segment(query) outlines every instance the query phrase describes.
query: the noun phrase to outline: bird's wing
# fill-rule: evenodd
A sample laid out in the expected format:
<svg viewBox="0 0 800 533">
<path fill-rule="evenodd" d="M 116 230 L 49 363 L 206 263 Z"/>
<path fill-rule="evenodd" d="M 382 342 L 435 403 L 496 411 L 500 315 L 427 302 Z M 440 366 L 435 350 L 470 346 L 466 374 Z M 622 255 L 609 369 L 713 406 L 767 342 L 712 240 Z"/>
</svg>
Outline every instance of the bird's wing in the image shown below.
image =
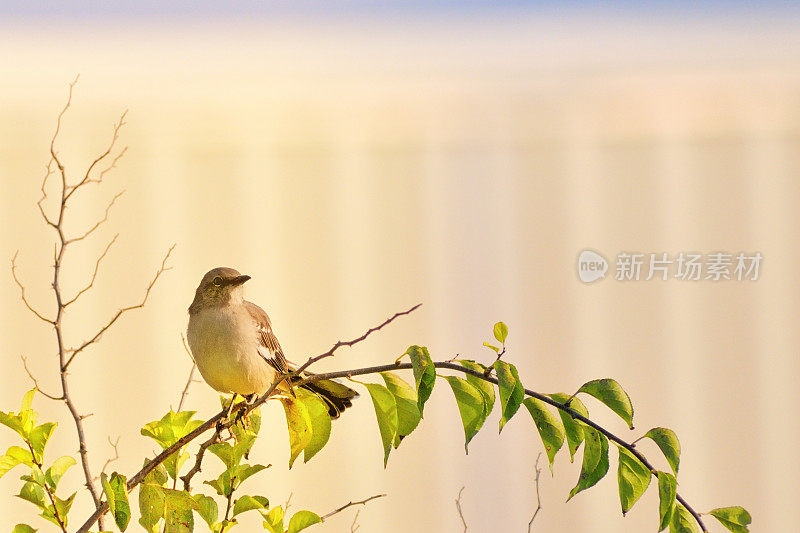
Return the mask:
<svg viewBox="0 0 800 533">
<path fill-rule="evenodd" d="M 273 331 L 270 320 L 266 312 L 258 306 L 248 301 L 243 302 L 254 321 L 259 331 L 259 344 L 258 351 L 260 356 L 271 366 L 276 369 L 279 373 L 284 374 L 289 372 L 289 366 L 282 349 Z"/>
</svg>

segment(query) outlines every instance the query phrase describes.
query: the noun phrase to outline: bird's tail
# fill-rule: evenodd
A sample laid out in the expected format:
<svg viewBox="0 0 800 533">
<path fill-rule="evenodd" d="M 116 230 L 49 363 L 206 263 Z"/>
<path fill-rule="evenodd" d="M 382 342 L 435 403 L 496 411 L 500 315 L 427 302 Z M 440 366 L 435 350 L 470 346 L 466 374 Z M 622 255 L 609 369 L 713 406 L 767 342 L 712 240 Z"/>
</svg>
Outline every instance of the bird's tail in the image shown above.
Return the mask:
<svg viewBox="0 0 800 533">
<path fill-rule="evenodd" d="M 322 398 L 328 406 L 328 412 L 332 419 L 337 418 L 346 409 L 352 406 L 352 400 L 359 396 L 358 392 L 335 380 L 320 380 L 318 381 L 302 385 L 303 388 L 316 394 Z"/>
</svg>

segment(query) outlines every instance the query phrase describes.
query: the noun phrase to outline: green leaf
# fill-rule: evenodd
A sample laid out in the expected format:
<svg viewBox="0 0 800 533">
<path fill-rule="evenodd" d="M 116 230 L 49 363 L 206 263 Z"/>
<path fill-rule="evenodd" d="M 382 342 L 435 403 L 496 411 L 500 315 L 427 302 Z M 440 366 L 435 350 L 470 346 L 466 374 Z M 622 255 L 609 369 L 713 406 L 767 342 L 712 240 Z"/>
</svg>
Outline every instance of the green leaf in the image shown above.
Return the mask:
<svg viewBox="0 0 800 533">
<path fill-rule="evenodd" d="M 109 477 L 104 473 L 101 474 L 101 482 L 107 497 L 110 512 L 120 530 L 125 531 L 130 520 L 131 514 L 127 493 L 126 477 L 115 472 Z"/>
<path fill-rule="evenodd" d="M 11 412 L 7 413 L 0 411 L 0 422 L 16 432 L 24 439 L 28 438 L 27 437 L 27 433 L 23 427 L 23 423 L 21 418 Z"/>
<path fill-rule="evenodd" d="M 159 464 L 148 473 L 145 477 L 144 482 L 146 483 L 150 483 L 162 486 L 167 482 L 169 478 L 165 468 L 163 464 Z M 144 466 L 148 465 L 149 460 L 145 459 L 143 465 Z"/>
<path fill-rule="evenodd" d="M 161 445 L 165 449 L 172 445 L 184 436 L 191 432 L 202 424 L 203 420 L 191 420 L 197 411 L 184 411 L 176 413 L 171 410 L 159 420 L 146 424 L 141 431 L 142 435 L 152 438 Z"/>
<path fill-rule="evenodd" d="M 17 524 L 14 528 L 12 532 L 13 533 L 34 533 L 39 530 L 37 530 L 26 524 Z"/>
<path fill-rule="evenodd" d="M 466 380 L 483 394 L 485 402 L 485 415 L 488 416 L 492 412 L 495 401 L 495 394 L 493 384 L 474 375 L 470 374 L 466 374 Z M 468 360 L 461 360 L 460 363 L 466 368 L 484 374 L 487 372 L 488 368 L 481 364 Z"/>
<path fill-rule="evenodd" d="M 150 483 L 144 483 L 139 486 L 139 507 L 141 516 L 139 520 L 140 525 L 150 532 L 155 532 L 159 531 L 158 526 L 160 519 L 164 516 L 165 508 L 165 496 L 161 485 Z"/>
<path fill-rule="evenodd" d="M 35 453 L 40 460 L 43 455 L 44 449 L 57 424 L 48 422 L 33 428 L 29 435 L 29 439 L 28 440 Z"/>
<path fill-rule="evenodd" d="M 164 513 L 165 521 L 165 533 L 188 533 L 193 531 L 194 523 L 192 511 L 197 509 L 197 504 L 189 492 L 169 489 L 160 489 L 164 492 L 165 498 L 165 509 Z"/>
<path fill-rule="evenodd" d="M 19 464 L 24 464 L 29 467 L 33 467 L 33 458 L 29 450 L 26 450 L 18 446 L 10 446 L 7 451 L 6 454 L 0 457 L 0 478 L 2 478 L 4 474 Z"/>
<path fill-rule="evenodd" d="M 196 504 L 195 510 L 203 519 L 207 523 L 210 528 L 217 522 L 218 514 L 218 507 L 216 501 L 212 498 L 208 496 L 200 494 L 192 496 Z"/>
<path fill-rule="evenodd" d="M 243 464 L 237 466 L 233 471 L 233 477 L 235 477 L 235 481 L 234 488 L 238 488 L 245 480 L 268 467 L 260 464 L 250 465 Z"/>
<path fill-rule="evenodd" d="M 505 425 L 511 418 L 515 414 L 524 398 L 524 388 L 520 382 L 517 370 L 514 365 L 505 362 L 501 360 L 497 360 L 493 365 L 497 373 L 498 385 L 503 413 L 499 423 L 500 433 Z"/>
<path fill-rule="evenodd" d="M 498 353 L 500 352 L 500 348 L 491 344 L 487 342 L 483 342 L 483 346 L 484 346 L 491 349 L 496 353 Z"/>
<path fill-rule="evenodd" d="M 536 426 L 547 454 L 551 473 L 553 472 L 553 465 L 555 456 L 562 446 L 565 439 L 565 431 L 562 422 L 547 407 L 544 401 L 530 397 L 524 400 L 523 403 L 528 410 Z"/>
<path fill-rule="evenodd" d="M 313 428 L 311 419 L 306 405 L 301 401 L 296 398 L 283 398 L 281 399 L 286 415 L 290 446 L 290 451 L 289 468 L 291 468 L 295 460 L 304 449 L 312 442 L 313 436 Z"/>
<path fill-rule="evenodd" d="M 580 388 L 578 392 L 583 392 L 595 397 L 606 405 L 623 419 L 632 430 L 633 428 L 632 419 L 634 413 L 630 398 L 616 380 L 609 378 L 605 378 L 587 382 Z"/>
<path fill-rule="evenodd" d="M 486 417 L 484 395 L 467 381 L 454 376 L 446 376 L 445 378 L 449 383 L 457 402 L 465 434 L 465 450 L 468 454 L 468 445 L 470 441 L 483 425 Z"/>
<path fill-rule="evenodd" d="M 677 476 L 679 466 L 681 449 L 679 441 L 675 433 L 671 429 L 657 427 L 648 431 L 644 436 L 653 440 L 658 446 L 666 458 L 674 473 Z"/>
<path fill-rule="evenodd" d="M 732 507 L 718 508 L 713 510 L 708 513 L 715 517 L 720 523 L 730 531 L 734 533 L 745 533 L 749 531 L 748 525 L 752 522 L 751 515 L 743 507 L 737 506 Z"/>
<path fill-rule="evenodd" d="M 22 486 L 20 493 L 16 496 L 31 503 L 43 510 L 47 508 L 47 504 L 45 502 L 45 493 L 43 488 L 39 484 L 29 481 Z"/>
<path fill-rule="evenodd" d="M 45 473 L 45 479 L 49 487 L 54 491 L 55 491 L 61 478 L 70 467 L 76 464 L 75 459 L 70 456 L 62 456 L 55 461 L 51 467 L 49 467 Z"/>
<path fill-rule="evenodd" d="M 269 506 L 269 502 L 266 498 L 259 496 L 254 496 L 244 495 L 236 500 L 234 503 L 232 515 L 233 516 L 252 510 L 267 510 Z"/>
<path fill-rule="evenodd" d="M 618 446 L 619 454 L 618 479 L 619 493 L 623 516 L 628 512 L 649 486 L 651 475 L 650 470 L 626 448 Z"/>
<path fill-rule="evenodd" d="M 305 405 L 308 412 L 312 430 L 312 437 L 309 443 L 304 449 L 304 462 L 307 462 L 321 450 L 327 443 L 329 439 L 331 431 L 331 420 L 327 404 L 316 394 L 310 392 L 300 388 L 297 392 L 300 399 Z"/>
<path fill-rule="evenodd" d="M 65 500 L 54 496 L 55 502 L 55 507 L 57 511 L 58 515 L 64 523 L 66 525 L 68 521 L 67 519 L 69 511 L 72 505 L 74 499 L 77 493 L 73 493 L 72 495 Z"/>
<path fill-rule="evenodd" d="M 571 491 L 567 501 L 578 493 L 595 485 L 607 472 L 609 468 L 608 449 L 609 444 L 607 439 L 603 434 L 588 426 L 583 426 L 584 438 L 584 452 L 582 468 L 578 483 Z"/>
<path fill-rule="evenodd" d="M 584 439 L 583 425 L 577 420 L 572 418 L 570 414 L 560 409 L 558 411 L 563 423 L 567 439 L 568 446 L 570 453 L 570 461 L 573 462 L 576 451 Z M 582 402 L 577 398 L 572 397 L 569 406 L 575 411 L 583 416 L 588 418 L 588 411 Z M 555 393 L 548 395 L 554 400 L 559 403 L 564 404 L 570 399 L 569 395 L 562 393 Z"/>
<path fill-rule="evenodd" d="M 428 352 L 427 347 L 422 347 L 415 345 L 408 348 L 407 353 L 411 360 L 418 396 L 418 405 L 421 416 L 424 411 L 424 405 L 430 396 L 435 383 L 435 368 Z"/>
<path fill-rule="evenodd" d="M 381 374 L 388 389 L 394 395 L 397 407 L 398 421 L 398 427 L 397 434 L 394 441 L 394 447 L 397 448 L 402 440 L 416 428 L 421 419 L 421 414 L 419 410 L 417 393 L 415 389 L 396 374 L 391 372 L 385 372 Z"/>
<path fill-rule="evenodd" d="M 658 532 L 662 531 L 670 524 L 675 504 L 677 492 L 677 482 L 674 476 L 668 472 L 657 471 L 659 494 L 659 512 L 660 522 Z"/>
<path fill-rule="evenodd" d="M 20 413 L 30 409 L 31 407 L 33 398 L 35 394 L 35 388 L 26 392 L 22 400 L 20 409 Z"/>
<path fill-rule="evenodd" d="M 365 384 L 372 399 L 384 448 L 384 467 L 386 467 L 393 442 L 398 430 L 398 411 L 394 395 L 384 386 L 377 384 Z"/>
<path fill-rule="evenodd" d="M 283 524 L 284 514 L 283 508 L 279 506 L 272 509 L 267 514 L 263 515 L 265 520 L 263 524 L 265 529 L 269 530 L 272 533 L 285 533 Z"/>
<path fill-rule="evenodd" d="M 501 322 L 497 322 L 494 326 L 493 331 L 494 336 L 500 343 L 504 344 L 508 334 L 508 329 L 505 323 Z"/>
<path fill-rule="evenodd" d="M 294 514 L 291 519 L 286 533 L 296 533 L 312 525 L 322 522 L 321 518 L 316 514 L 310 511 L 302 510 Z"/>
<path fill-rule="evenodd" d="M 680 503 L 676 503 L 672 516 L 669 529 L 670 533 L 697 533 L 696 525 L 696 521 L 689 511 Z"/>
</svg>

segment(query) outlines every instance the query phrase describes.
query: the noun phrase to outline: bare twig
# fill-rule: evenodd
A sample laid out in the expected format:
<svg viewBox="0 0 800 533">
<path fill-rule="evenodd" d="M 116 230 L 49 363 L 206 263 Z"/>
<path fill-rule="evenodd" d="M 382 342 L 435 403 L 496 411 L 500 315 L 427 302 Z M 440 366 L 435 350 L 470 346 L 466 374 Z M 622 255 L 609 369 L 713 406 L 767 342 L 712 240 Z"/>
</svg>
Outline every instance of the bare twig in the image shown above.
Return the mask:
<svg viewBox="0 0 800 533">
<path fill-rule="evenodd" d="M 461 503 L 462 494 L 465 488 L 466 487 L 462 486 L 458 493 L 455 503 L 457 510 L 459 516 L 461 520 L 464 527 L 464 532 L 467 532 L 468 528 L 465 518 L 463 514 L 463 511 Z"/>
<path fill-rule="evenodd" d="M 530 533 L 532 528 L 533 523 L 537 515 L 542 508 L 541 503 L 539 482 L 541 473 L 541 467 L 539 466 L 539 462 L 541 458 L 541 451 L 537 456 L 535 467 L 535 485 L 537 500 L 537 507 L 532 515 L 530 520 L 528 524 L 528 533 Z"/>
<path fill-rule="evenodd" d="M 66 243 L 69 244 L 80 241 L 88 237 L 104 223 L 108 220 L 109 213 L 111 209 L 114 205 L 117 199 L 123 195 L 125 191 L 121 191 L 115 195 L 109 203 L 106 208 L 103 218 L 98 221 L 91 227 L 81 235 L 68 239 Z"/>
<path fill-rule="evenodd" d="M 109 167 L 103 171 L 97 179 L 90 179 L 91 172 L 95 166 L 107 157 L 113 149 L 118 139 L 119 133 L 122 127 L 126 124 L 124 120 L 127 114 L 127 109 L 121 116 L 118 122 L 114 124 L 113 129 L 112 139 L 107 149 L 91 163 L 81 181 L 73 185 L 67 185 L 64 200 L 68 200 L 79 188 L 89 183 L 100 183 L 104 174 L 115 167 L 118 160 L 123 156 L 127 149 L 123 149 L 121 153 L 114 159 Z"/>
<path fill-rule="evenodd" d="M 171 267 L 166 267 L 166 263 L 175 247 L 173 244 L 162 259 L 161 265 L 147 287 L 144 295 L 141 301 L 137 304 L 122 308 L 93 336 L 88 340 L 81 344 L 78 348 L 70 349 L 71 355 L 62 368 L 65 371 L 78 354 L 91 345 L 97 342 L 104 333 L 126 312 L 144 307 L 155 284 L 164 272 L 171 269 Z"/>
<path fill-rule="evenodd" d="M 351 525 L 351 530 L 350 528 L 351 533 L 355 533 L 360 527 L 361 526 L 357 524 L 358 519 L 361 509 L 358 509 L 355 514 L 354 517 L 353 521 Z"/>
<path fill-rule="evenodd" d="M 27 360 L 24 356 L 20 356 L 23 363 L 24 368 L 27 374 L 32 381 L 36 391 L 48 398 L 55 401 L 61 401 L 64 399 L 63 396 L 57 396 L 51 395 L 46 392 L 39 387 L 38 381 L 33 375 L 29 369 L 27 365 Z"/>
<path fill-rule="evenodd" d="M 180 478 L 184 484 L 184 490 L 190 491 L 190 485 L 192 477 L 197 473 L 201 471 L 201 467 L 206 449 L 212 445 L 220 441 L 221 428 L 217 428 L 211 438 L 201 444 L 196 456 L 194 465 L 189 472 Z"/>
<path fill-rule="evenodd" d="M 350 507 L 358 505 L 365 505 L 372 500 L 386 496 L 386 494 L 377 494 L 363 500 L 353 502 L 352 501 L 320 517 L 323 522 L 327 519 L 345 510 Z"/>
<path fill-rule="evenodd" d="M 181 334 L 182 343 L 184 348 L 192 361 L 192 366 L 185 386 L 181 394 L 177 410 L 177 413 L 181 411 L 186 398 L 188 395 L 189 389 L 191 385 L 194 381 L 194 375 L 196 368 L 196 364 L 189 349 L 187 345 L 186 340 L 183 334 Z"/>
<path fill-rule="evenodd" d="M 74 297 L 62 304 L 63 307 L 67 307 L 76 301 L 86 292 L 92 288 L 96 279 L 99 267 L 109 250 L 116 240 L 119 234 L 116 234 L 109 242 L 102 253 L 96 261 L 93 273 L 89 282 L 84 288 L 78 291 Z"/>
<path fill-rule="evenodd" d="M 17 277 L 16 272 L 16 260 L 18 253 L 17 251 L 12 258 L 11 265 L 11 271 L 13 279 L 20 290 L 21 299 L 28 310 L 41 320 L 50 324 L 54 324 L 53 320 L 47 318 L 33 307 L 27 300 L 24 287 Z"/>
<path fill-rule="evenodd" d="M 116 440 L 112 442 L 110 435 L 107 439 L 109 444 L 112 448 L 114 453 L 114 457 L 107 459 L 103 466 L 101 470 L 101 474 L 105 472 L 108 466 L 118 460 L 119 460 L 119 452 L 118 447 L 121 436 L 118 436 Z M 99 479 L 97 476 L 95 479 Z"/>
</svg>

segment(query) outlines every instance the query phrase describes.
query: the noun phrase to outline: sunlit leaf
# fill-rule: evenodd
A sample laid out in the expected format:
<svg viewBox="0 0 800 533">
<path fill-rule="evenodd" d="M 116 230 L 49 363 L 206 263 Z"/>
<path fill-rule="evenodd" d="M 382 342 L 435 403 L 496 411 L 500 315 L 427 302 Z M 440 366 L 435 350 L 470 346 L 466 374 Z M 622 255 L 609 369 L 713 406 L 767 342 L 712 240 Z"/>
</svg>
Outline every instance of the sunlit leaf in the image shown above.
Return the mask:
<svg viewBox="0 0 800 533">
<path fill-rule="evenodd" d="M 162 489 L 165 496 L 165 509 L 164 513 L 165 521 L 165 533 L 188 533 L 192 531 L 194 526 L 193 510 L 197 509 L 197 503 L 188 492 L 170 489 Z"/>
<path fill-rule="evenodd" d="M 217 522 L 218 516 L 218 506 L 216 502 L 213 498 L 201 494 L 193 495 L 196 505 L 195 510 L 203 519 L 207 523 L 210 528 Z"/>
<path fill-rule="evenodd" d="M 584 435 L 584 453 L 582 467 L 578 483 L 571 491 L 568 500 L 578 493 L 595 485 L 599 480 L 603 478 L 608 471 L 609 467 L 608 450 L 608 441 L 606 437 L 595 429 L 585 425 L 583 429 Z"/>
<path fill-rule="evenodd" d="M 422 415 L 424 411 L 424 405 L 430 396 L 435 383 L 436 374 L 434 365 L 427 348 L 415 345 L 408 348 L 407 353 L 410 357 L 417 390 L 419 411 Z"/>
<path fill-rule="evenodd" d="M 492 350 L 496 353 L 498 353 L 500 352 L 500 348 L 491 344 L 487 342 L 483 342 L 483 346 L 484 346 L 491 349 Z"/>
<path fill-rule="evenodd" d="M 37 530 L 26 524 L 17 524 L 14 528 L 12 532 L 13 533 L 34 533 L 39 530 Z"/>
<path fill-rule="evenodd" d="M 659 492 L 659 518 L 660 520 L 658 532 L 663 531 L 670 524 L 675 504 L 677 492 L 677 482 L 674 476 L 669 473 L 659 471 L 657 472 Z"/>
<path fill-rule="evenodd" d="M 55 504 L 55 508 L 61 521 L 66 525 L 68 524 L 68 514 L 70 510 L 76 494 L 74 491 L 67 499 L 62 499 L 54 495 Z M 124 532 L 124 527 L 120 529 Z"/>
<path fill-rule="evenodd" d="M 650 482 L 651 474 L 650 470 L 643 464 L 628 450 L 618 445 L 619 454 L 618 475 L 618 483 L 621 506 L 623 515 L 625 515 L 648 488 Z"/>
<path fill-rule="evenodd" d="M 20 493 L 16 496 L 31 503 L 44 510 L 47 506 L 45 502 L 45 493 L 43 488 L 39 484 L 29 481 L 22 485 Z"/>
<path fill-rule="evenodd" d="M 500 343 L 504 344 L 508 334 L 508 329 L 505 323 L 501 322 L 497 322 L 494 326 L 493 331 L 494 336 Z"/>
<path fill-rule="evenodd" d="M 45 447 L 57 424 L 48 422 L 33 428 L 30 432 L 28 440 L 37 457 L 41 460 L 43 453 Z"/>
<path fill-rule="evenodd" d="M 232 515 L 233 516 L 252 510 L 267 510 L 269 507 L 269 502 L 266 498 L 259 496 L 254 496 L 244 495 L 237 499 L 234 503 Z"/>
<path fill-rule="evenodd" d="M 669 529 L 670 533 L 697 533 L 696 522 L 694 518 L 688 510 L 681 504 L 676 502 L 672 516 Z"/>
<path fill-rule="evenodd" d="M 139 508 L 141 516 L 139 520 L 140 525 L 149 532 L 157 532 L 160 519 L 164 516 L 165 508 L 165 496 L 160 485 L 149 483 L 144 483 L 139 486 Z"/>
<path fill-rule="evenodd" d="M 419 409 L 417 393 L 413 387 L 402 379 L 397 374 L 390 372 L 380 373 L 389 391 L 394 395 L 397 407 L 398 421 L 398 428 L 393 447 L 397 448 L 402 440 L 414 430 L 420 422 L 421 416 Z"/>
<path fill-rule="evenodd" d="M 468 444 L 482 426 L 486 417 L 484 396 L 480 391 L 465 380 L 454 376 L 446 376 L 445 378 L 449 383 L 454 394 L 462 421 L 465 437 L 465 450 L 468 454 Z"/>
<path fill-rule="evenodd" d="M 511 418 L 515 414 L 524 398 L 524 388 L 519 379 L 518 372 L 514 365 L 505 362 L 501 360 L 497 360 L 493 365 L 497 373 L 498 385 L 502 410 L 502 416 L 499 423 L 499 429 L 501 432 L 505 425 Z"/>
<path fill-rule="evenodd" d="M 267 513 L 263 515 L 265 521 L 263 522 L 264 528 L 273 533 L 284 533 L 284 511 L 282 507 L 279 506 L 272 509 Z"/>
<path fill-rule="evenodd" d="M 633 408 L 629 397 L 616 380 L 609 378 L 605 378 L 587 382 L 580 388 L 578 392 L 583 392 L 595 397 L 606 405 L 623 419 L 628 425 L 632 429 Z"/>
<path fill-rule="evenodd" d="M 293 515 L 289 523 L 286 533 L 296 533 L 310 526 L 322 522 L 321 518 L 316 514 L 310 511 L 302 510 Z"/>
<path fill-rule="evenodd" d="M 648 431 L 644 436 L 653 440 L 658 446 L 666 458 L 674 473 L 677 476 L 679 466 L 681 449 L 679 441 L 675 433 L 671 429 L 657 427 Z"/>
<path fill-rule="evenodd" d="M 536 426 L 546 451 L 548 457 L 550 470 L 553 471 L 553 465 L 555 456 L 562 446 L 565 439 L 565 431 L 562 422 L 547 407 L 544 401 L 530 397 L 524 400 L 523 403 L 528 410 Z"/>
<path fill-rule="evenodd" d="M 290 451 L 289 468 L 291 468 L 295 460 L 299 455 L 311 442 L 313 438 L 313 432 L 311 419 L 305 404 L 297 399 L 288 397 L 281 399 L 286 415 L 290 446 Z"/>
<path fill-rule="evenodd" d="M 749 531 L 748 525 L 752 522 L 751 515 L 743 507 L 737 506 L 732 507 L 718 508 L 708 512 L 713 516 L 725 527 L 730 531 L 734 533 L 745 533 Z"/>
<path fill-rule="evenodd" d="M 45 479 L 49 487 L 53 490 L 55 490 L 61 478 L 70 467 L 76 464 L 75 459 L 70 456 L 62 456 L 55 461 L 47 470 L 45 473 Z"/>
<path fill-rule="evenodd" d="M 484 398 L 485 414 L 487 417 L 492 412 L 495 401 L 495 392 L 492 383 L 471 374 L 466 374 L 466 380 L 483 394 Z M 468 360 L 461 360 L 460 362 L 464 367 L 482 374 L 486 373 L 488 369 L 485 365 Z"/>
<path fill-rule="evenodd" d="M 109 506 L 109 510 L 120 530 L 125 531 L 131 517 L 131 513 L 127 493 L 127 486 L 125 477 L 115 472 L 109 477 L 104 473 L 101 474 L 101 482 L 105 492 Z"/>
<path fill-rule="evenodd" d="M 312 437 L 310 441 L 304 449 L 304 462 L 307 462 L 321 450 L 327 443 L 330 437 L 331 431 L 331 418 L 328 409 L 328 405 L 317 395 L 303 389 L 297 391 L 299 400 L 304 403 L 308 413 L 311 424 L 312 432 Z"/>
<path fill-rule="evenodd" d="M 568 446 L 570 453 L 570 461 L 573 461 L 577 449 L 583 441 L 584 437 L 583 425 L 577 420 L 573 419 L 571 415 L 563 410 L 559 409 L 559 414 L 564 426 Z M 577 398 L 572 398 L 569 405 L 572 409 L 583 416 L 588 418 L 588 411 L 582 402 Z M 556 393 L 548 395 L 555 401 L 564 404 L 570 399 L 569 395 L 562 393 Z"/>
<path fill-rule="evenodd" d="M 29 450 L 26 450 L 18 446 L 10 446 L 7 451 L 6 454 L 0 457 L 0 478 L 10 470 L 19 464 L 24 464 L 27 466 L 33 466 L 32 456 Z"/>
<path fill-rule="evenodd" d="M 372 399 L 378 423 L 384 450 L 384 466 L 386 467 L 393 442 L 398 430 L 398 414 L 397 407 L 394 395 L 384 386 L 377 384 L 365 384 Z"/>
</svg>

